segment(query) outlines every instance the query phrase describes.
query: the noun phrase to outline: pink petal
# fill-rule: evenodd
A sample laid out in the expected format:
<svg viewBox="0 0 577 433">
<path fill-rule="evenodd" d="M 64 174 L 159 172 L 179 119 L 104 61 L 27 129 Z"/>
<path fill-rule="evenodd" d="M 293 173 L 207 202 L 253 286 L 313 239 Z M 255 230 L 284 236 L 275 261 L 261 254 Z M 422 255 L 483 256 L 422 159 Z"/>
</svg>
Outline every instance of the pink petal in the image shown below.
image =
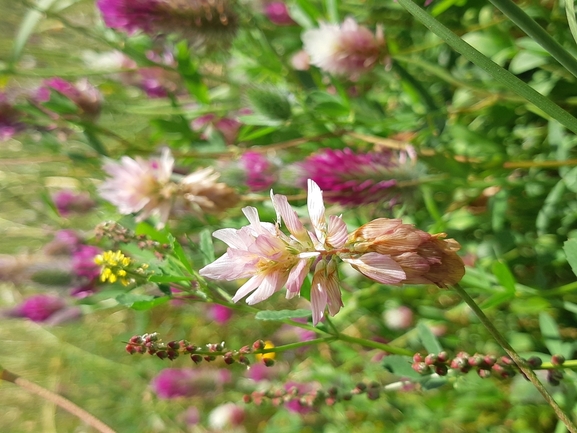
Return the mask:
<svg viewBox="0 0 577 433">
<path fill-rule="evenodd" d="M 233 302 L 237 302 L 249 293 L 255 290 L 260 285 L 264 278 L 264 275 L 260 274 L 256 274 L 251 278 L 242 286 L 238 290 L 232 299 Z"/>
<path fill-rule="evenodd" d="M 315 272 L 312 283 L 310 297 L 311 295 L 311 306 L 312 314 L 313 324 L 315 327 L 322 318 L 323 318 L 325 309 L 327 304 L 327 294 L 324 286 L 326 283 L 326 278 L 323 272 Z"/>
<path fill-rule="evenodd" d="M 386 284 L 397 284 L 405 279 L 406 275 L 401 266 L 389 256 L 373 252 L 362 254 L 359 258 L 343 258 L 343 261 L 347 262 L 360 272 L 374 280 Z"/>
<path fill-rule="evenodd" d="M 329 216 L 329 221 L 327 233 L 327 244 L 334 248 L 340 248 L 346 243 L 348 236 L 348 232 L 346 224 L 340 217 L 334 216 Z"/>
<path fill-rule="evenodd" d="M 290 206 L 286 196 L 277 194 L 272 196 L 273 205 L 277 213 L 277 218 L 283 220 L 290 233 L 298 240 L 302 243 L 308 243 L 310 240 L 306 230 L 295 212 Z"/>
<path fill-rule="evenodd" d="M 308 178 L 308 190 L 307 205 L 309 214 L 317 239 L 322 243 L 324 243 L 326 227 L 325 212 L 325 208 L 323 202 L 323 196 L 322 191 L 318 185 L 312 180 Z"/>
<path fill-rule="evenodd" d="M 286 295 L 287 299 L 290 299 L 299 293 L 302 286 L 305 278 L 310 268 L 311 260 L 309 259 L 301 259 L 291 270 L 288 277 L 286 285 L 287 292 Z"/>
</svg>

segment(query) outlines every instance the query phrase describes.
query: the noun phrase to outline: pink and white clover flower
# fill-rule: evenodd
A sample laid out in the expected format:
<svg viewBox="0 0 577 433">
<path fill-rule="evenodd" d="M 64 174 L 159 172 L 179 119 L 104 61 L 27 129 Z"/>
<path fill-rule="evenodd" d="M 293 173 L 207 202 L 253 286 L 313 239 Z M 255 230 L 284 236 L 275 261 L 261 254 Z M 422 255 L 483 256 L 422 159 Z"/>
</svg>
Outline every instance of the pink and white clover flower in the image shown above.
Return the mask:
<svg viewBox="0 0 577 433">
<path fill-rule="evenodd" d="M 331 251 L 340 248 L 345 244 L 348 234 L 346 225 L 340 217 L 330 216 L 327 223 L 321 191 L 317 184 L 309 179 L 307 205 L 313 231 L 308 231 L 290 206 L 286 196 L 271 193 L 272 202 L 277 214 L 277 222 L 273 224 L 260 221 L 257 209 L 248 206 L 242 209 L 250 224 L 240 229 L 222 229 L 212 233 L 214 237 L 223 241 L 229 245 L 227 252 L 213 263 L 200 270 L 200 274 L 204 277 L 229 281 L 244 278 L 250 278 L 237 292 L 233 298 L 234 303 L 251 293 L 246 302 L 252 305 L 265 300 L 284 287 L 287 289 L 286 297 L 290 299 L 300 293 L 300 289 L 307 274 L 315 263 L 311 297 L 313 323 L 318 323 L 322 319 L 327 303 L 331 315 L 336 314 L 342 305 L 336 268 Z M 280 228 L 283 221 L 290 235 L 285 234 Z"/>
<path fill-rule="evenodd" d="M 359 26 L 353 18 L 349 17 L 341 25 L 321 23 L 320 28 L 307 30 L 302 36 L 305 51 L 310 55 L 310 63 L 329 73 L 339 75 L 347 75 L 352 79 L 356 79 L 359 75 L 372 69 L 380 59 L 385 44 L 382 27 L 378 27 L 375 36 L 365 27 Z"/>
</svg>

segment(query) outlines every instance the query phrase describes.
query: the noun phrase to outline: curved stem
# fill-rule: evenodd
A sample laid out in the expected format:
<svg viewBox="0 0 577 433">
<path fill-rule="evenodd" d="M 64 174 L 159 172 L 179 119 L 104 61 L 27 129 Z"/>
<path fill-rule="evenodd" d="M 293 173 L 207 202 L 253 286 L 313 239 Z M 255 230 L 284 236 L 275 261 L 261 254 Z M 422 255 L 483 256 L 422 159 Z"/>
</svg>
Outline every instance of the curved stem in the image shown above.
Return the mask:
<svg viewBox="0 0 577 433">
<path fill-rule="evenodd" d="M 515 363 L 520 370 L 526 377 L 538 390 L 552 408 L 557 416 L 566 426 L 571 433 L 577 433 L 577 428 L 569 417 L 553 398 L 539 380 L 534 372 L 512 347 L 497 329 L 476 303 L 460 285 L 456 284 L 453 288 L 474 312 L 481 322 L 493 337 Z"/>
<path fill-rule="evenodd" d="M 7 370 L 0 367 L 0 379 L 12 383 L 25 389 L 34 394 L 59 406 L 73 415 L 77 417 L 93 428 L 102 433 L 115 433 L 115 431 L 97 418 L 92 415 L 69 400 L 60 395 L 27 380 Z"/>
</svg>

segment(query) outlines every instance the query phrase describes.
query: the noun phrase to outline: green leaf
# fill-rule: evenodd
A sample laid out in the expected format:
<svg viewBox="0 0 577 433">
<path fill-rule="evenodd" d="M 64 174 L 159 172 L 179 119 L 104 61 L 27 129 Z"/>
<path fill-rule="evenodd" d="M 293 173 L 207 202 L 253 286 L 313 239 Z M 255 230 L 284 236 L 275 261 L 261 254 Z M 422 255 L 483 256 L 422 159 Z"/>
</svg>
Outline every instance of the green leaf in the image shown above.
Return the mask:
<svg viewBox="0 0 577 433">
<path fill-rule="evenodd" d="M 197 279 L 194 277 L 190 277 L 175 275 L 153 275 L 148 278 L 148 281 L 156 283 L 167 283 L 185 281 L 189 281 Z"/>
<path fill-rule="evenodd" d="M 199 234 L 200 239 L 199 246 L 200 249 L 203 254 L 204 260 L 204 265 L 207 265 L 215 261 L 214 247 L 211 234 L 211 230 L 204 228 Z"/>
<path fill-rule="evenodd" d="M 298 309 L 296 310 L 271 310 L 259 311 L 255 316 L 256 319 L 266 321 L 278 321 L 287 319 L 298 318 L 303 318 L 311 316 L 311 311 L 303 309 Z"/>
<path fill-rule="evenodd" d="M 426 390 L 428 390 L 438 388 L 442 386 L 447 383 L 448 380 L 447 377 L 441 376 L 426 376 L 419 382 L 422 388 Z"/>
<path fill-rule="evenodd" d="M 502 190 L 492 197 L 490 201 L 491 207 L 491 218 L 492 228 L 494 232 L 499 232 L 504 229 L 506 218 L 506 213 L 508 205 L 508 201 L 509 195 L 507 190 Z"/>
<path fill-rule="evenodd" d="M 49 10 L 57 0 L 39 0 L 35 8 L 29 10 L 24 17 L 15 37 L 12 46 L 12 50 L 11 63 L 16 63 L 19 59 L 26 44 L 40 20 L 46 16 L 43 12 Z"/>
<path fill-rule="evenodd" d="M 564 243 L 563 248 L 568 261 L 575 275 L 577 275 L 577 239 L 569 239 Z"/>
<path fill-rule="evenodd" d="M 574 0 L 565 0 L 565 6 L 567 18 L 570 30 L 574 40 L 577 44 L 577 21 L 575 11 Z"/>
<path fill-rule="evenodd" d="M 561 123 L 577 134 L 577 119 L 550 100 L 539 93 L 508 71 L 495 63 L 468 44 L 437 20 L 430 15 L 411 0 L 397 0 L 403 7 L 423 24 L 450 46 L 476 65 L 488 73 L 498 82 L 504 85 L 509 89 L 533 104 L 539 109 Z"/>
<path fill-rule="evenodd" d="M 196 97 L 199 102 L 203 104 L 207 104 L 210 103 L 210 99 L 208 87 L 203 83 L 201 74 L 198 71 L 198 66 L 195 62 L 192 57 L 186 41 L 182 41 L 175 46 L 175 57 L 177 61 L 177 67 L 178 71 L 182 77 L 189 92 Z"/>
<path fill-rule="evenodd" d="M 149 295 L 138 294 L 128 293 L 124 293 L 116 297 L 116 301 L 120 304 L 131 308 L 137 310 L 147 310 L 156 306 L 161 305 L 169 301 L 173 297 L 169 296 L 157 297 Z"/>
<path fill-rule="evenodd" d="M 516 289 L 515 287 L 516 281 L 514 277 L 506 263 L 501 261 L 494 261 L 492 267 L 492 271 L 501 286 L 509 293 L 515 293 Z"/>
<path fill-rule="evenodd" d="M 547 233 L 551 219 L 555 217 L 558 213 L 561 202 L 566 189 L 565 183 L 562 178 L 550 191 L 545 200 L 543 205 L 538 214 L 536 220 L 536 225 L 539 236 Z"/>
<path fill-rule="evenodd" d="M 437 354 L 443 351 L 442 347 L 428 326 L 421 320 L 417 325 L 417 330 L 420 341 L 428 352 L 433 354 Z"/>
<path fill-rule="evenodd" d="M 539 316 L 539 322 L 542 335 L 547 348 L 552 355 L 559 354 L 567 358 L 571 358 L 573 350 L 573 345 L 562 341 L 560 333 L 556 322 L 550 315 L 542 311 Z"/>
<path fill-rule="evenodd" d="M 325 9 L 326 9 L 328 17 L 329 22 L 334 23 L 338 23 L 340 22 L 339 18 L 338 7 L 338 0 L 324 0 Z"/>
<path fill-rule="evenodd" d="M 384 358 L 383 367 L 392 373 L 396 375 L 406 377 L 410 379 L 419 379 L 423 377 L 418 373 L 411 367 L 412 361 L 410 357 L 398 355 L 389 355 Z"/>
</svg>

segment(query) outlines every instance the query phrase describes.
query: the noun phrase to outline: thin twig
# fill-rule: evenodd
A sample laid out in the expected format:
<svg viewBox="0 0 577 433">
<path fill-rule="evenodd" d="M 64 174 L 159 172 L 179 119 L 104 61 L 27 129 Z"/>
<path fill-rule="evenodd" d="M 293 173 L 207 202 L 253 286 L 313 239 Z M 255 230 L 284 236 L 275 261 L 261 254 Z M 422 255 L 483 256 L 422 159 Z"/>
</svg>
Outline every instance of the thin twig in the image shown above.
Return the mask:
<svg viewBox="0 0 577 433">
<path fill-rule="evenodd" d="M 62 396 L 40 386 L 4 369 L 0 370 L 0 379 L 6 381 L 11 382 L 42 398 L 55 404 L 77 417 L 90 426 L 102 433 L 117 433 L 104 423 L 94 416 Z"/>
</svg>

